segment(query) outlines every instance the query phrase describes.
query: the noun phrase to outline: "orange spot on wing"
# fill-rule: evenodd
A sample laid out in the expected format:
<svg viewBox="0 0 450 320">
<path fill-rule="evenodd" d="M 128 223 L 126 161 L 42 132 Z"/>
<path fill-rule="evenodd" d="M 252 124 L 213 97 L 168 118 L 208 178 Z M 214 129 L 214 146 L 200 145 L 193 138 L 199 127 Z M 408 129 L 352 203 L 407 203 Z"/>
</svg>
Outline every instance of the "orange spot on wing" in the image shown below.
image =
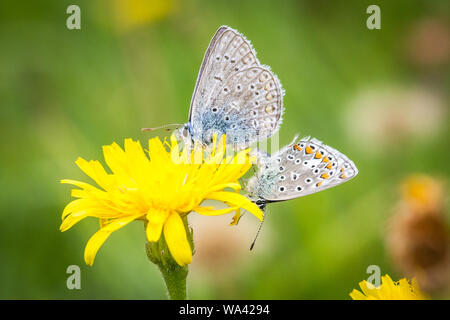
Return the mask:
<svg viewBox="0 0 450 320">
<path fill-rule="evenodd" d="M 315 185 L 318 187 L 320 187 L 322 183 L 322 181 L 319 182 Z"/>
<path fill-rule="evenodd" d="M 320 177 L 324 179 L 326 179 L 330 178 L 330 175 L 327 173 L 323 173 Z"/>
<path fill-rule="evenodd" d="M 295 150 L 300 151 L 303 149 L 300 147 L 296 144 L 294 146 L 294 148 Z"/>
<path fill-rule="evenodd" d="M 344 174 L 341 174 L 340 177 L 341 179 L 345 179 L 348 177 Z"/>
<path fill-rule="evenodd" d="M 305 149 L 305 151 L 308 155 L 309 154 L 313 153 L 313 149 L 309 146 L 308 145 Z"/>
<path fill-rule="evenodd" d="M 325 167 L 330 170 L 332 169 L 332 164 L 330 163 Z"/>
<path fill-rule="evenodd" d="M 344 172 L 344 167 L 343 167 L 339 170 L 342 172 Z"/>
<path fill-rule="evenodd" d="M 326 157 L 324 157 L 322 161 L 323 162 L 329 162 L 329 159 Z"/>
<path fill-rule="evenodd" d="M 320 152 L 316 152 L 315 157 L 313 158 L 318 159 L 322 158 L 322 156 Z"/>
</svg>

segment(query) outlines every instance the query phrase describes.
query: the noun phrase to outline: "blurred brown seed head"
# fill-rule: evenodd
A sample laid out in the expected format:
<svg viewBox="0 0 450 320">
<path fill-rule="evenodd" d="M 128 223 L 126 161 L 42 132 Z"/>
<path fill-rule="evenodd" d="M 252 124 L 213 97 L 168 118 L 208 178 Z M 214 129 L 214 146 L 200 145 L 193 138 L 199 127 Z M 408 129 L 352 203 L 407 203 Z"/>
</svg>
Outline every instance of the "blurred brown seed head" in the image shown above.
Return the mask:
<svg viewBox="0 0 450 320">
<path fill-rule="evenodd" d="M 447 288 L 450 280 L 450 242 L 449 229 L 445 217 L 444 187 L 442 183 L 430 177 L 422 175 L 415 175 L 406 179 L 401 188 L 402 197 L 390 221 L 387 239 L 388 250 L 396 267 L 405 275 L 409 277 L 416 277 L 420 287 L 426 291 L 434 291 Z"/>
<path fill-rule="evenodd" d="M 419 21 L 410 28 L 406 43 L 406 54 L 411 62 L 418 66 L 425 67 L 440 66 L 449 62 L 450 56 L 450 29 L 448 23 L 442 19 L 436 18 L 428 18 Z"/>
</svg>

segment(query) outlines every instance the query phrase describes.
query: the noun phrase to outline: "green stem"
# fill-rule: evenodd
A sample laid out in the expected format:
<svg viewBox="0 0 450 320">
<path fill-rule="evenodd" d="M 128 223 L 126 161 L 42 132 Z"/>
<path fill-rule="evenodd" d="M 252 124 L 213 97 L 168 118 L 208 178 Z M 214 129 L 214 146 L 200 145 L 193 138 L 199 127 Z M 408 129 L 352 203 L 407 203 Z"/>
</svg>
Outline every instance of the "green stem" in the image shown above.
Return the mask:
<svg viewBox="0 0 450 320">
<path fill-rule="evenodd" d="M 183 267 L 177 266 L 179 265 L 168 267 L 161 264 L 158 264 L 158 268 L 159 268 L 163 276 L 167 288 L 168 294 L 169 299 L 174 300 L 186 300 L 186 280 L 188 272 L 187 266 Z"/>
<path fill-rule="evenodd" d="M 170 253 L 163 234 L 158 242 L 146 242 L 146 250 L 149 261 L 157 265 L 162 275 L 165 282 L 169 299 L 174 300 L 186 300 L 187 297 L 186 292 L 186 280 L 188 273 L 188 266 L 179 266 L 173 259 Z"/>
</svg>

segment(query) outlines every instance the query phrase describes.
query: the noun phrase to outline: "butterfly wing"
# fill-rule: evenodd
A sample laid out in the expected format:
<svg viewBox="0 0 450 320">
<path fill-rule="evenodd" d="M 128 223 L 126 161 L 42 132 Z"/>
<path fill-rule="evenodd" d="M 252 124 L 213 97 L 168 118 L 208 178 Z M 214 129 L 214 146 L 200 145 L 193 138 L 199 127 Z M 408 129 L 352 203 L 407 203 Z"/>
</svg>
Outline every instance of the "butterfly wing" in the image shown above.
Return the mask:
<svg viewBox="0 0 450 320">
<path fill-rule="evenodd" d="M 242 69 L 244 65 L 248 67 L 253 65 L 258 66 L 259 62 L 256 57 L 256 54 L 248 40 L 236 31 L 227 26 L 221 26 L 216 32 L 211 41 L 205 54 L 197 79 L 190 106 L 189 121 L 193 118 L 199 108 L 204 105 L 208 105 L 210 99 L 217 86 L 236 69 Z"/>
<path fill-rule="evenodd" d="M 237 145 L 246 146 L 257 140 L 269 137 L 279 128 L 283 111 L 282 102 L 283 92 L 278 78 L 266 66 L 261 66 L 249 41 L 242 35 L 229 27 L 223 26 L 218 29 L 211 42 L 206 52 L 198 77 L 191 102 L 189 119 L 192 137 L 208 144 L 214 133 L 227 134 L 229 142 Z"/>
<path fill-rule="evenodd" d="M 268 162 L 258 172 L 257 176 L 250 181 L 248 190 L 249 192 L 269 201 L 276 201 L 287 200 L 308 195 L 314 193 L 339 185 L 351 179 L 357 175 L 358 171 L 353 162 L 343 154 L 315 139 L 303 139 L 297 143 L 292 144 L 284 148 L 272 156 Z"/>
</svg>

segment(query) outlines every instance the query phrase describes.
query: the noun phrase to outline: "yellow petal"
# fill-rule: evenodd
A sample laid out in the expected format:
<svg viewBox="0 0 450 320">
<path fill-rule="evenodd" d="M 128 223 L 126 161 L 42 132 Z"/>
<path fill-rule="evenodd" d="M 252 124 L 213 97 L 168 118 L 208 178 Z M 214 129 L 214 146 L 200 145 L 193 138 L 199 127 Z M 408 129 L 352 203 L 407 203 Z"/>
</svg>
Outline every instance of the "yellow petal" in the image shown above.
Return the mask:
<svg viewBox="0 0 450 320">
<path fill-rule="evenodd" d="M 195 208 L 192 210 L 202 215 L 215 216 L 220 215 L 227 214 L 234 211 L 238 209 L 237 207 L 233 207 L 222 209 L 218 209 L 214 210 L 214 207 L 201 207 L 199 206 Z"/>
<path fill-rule="evenodd" d="M 359 291 L 355 289 L 353 289 L 353 291 L 349 294 L 352 299 L 355 300 L 367 300 L 367 298 L 364 294 Z"/>
<path fill-rule="evenodd" d="M 63 184 L 70 184 L 74 185 L 83 189 L 91 190 L 93 189 L 100 190 L 95 187 L 87 183 L 82 182 L 74 180 L 68 179 L 64 179 L 60 181 Z"/>
<path fill-rule="evenodd" d="M 235 191 L 241 190 L 241 185 L 237 182 L 231 182 L 227 183 L 221 184 L 215 186 L 209 190 L 209 192 L 213 192 L 220 191 L 226 188 L 230 188 L 234 190 Z"/>
<path fill-rule="evenodd" d="M 362 291 L 365 295 L 369 297 L 369 296 L 376 297 L 378 300 L 379 298 L 380 289 L 378 288 L 377 288 L 370 283 L 365 280 L 359 283 L 359 285 Z"/>
<path fill-rule="evenodd" d="M 72 214 L 65 218 L 62 223 L 60 227 L 60 231 L 62 232 L 66 231 L 72 227 L 74 225 L 80 221 L 88 216 L 89 216 L 89 211 L 85 210 L 81 211 L 80 211 L 75 214 Z"/>
<path fill-rule="evenodd" d="M 99 221 L 100 228 L 102 228 L 107 225 L 110 221 L 110 219 L 106 218 L 100 218 Z"/>
<path fill-rule="evenodd" d="M 163 226 L 163 224 L 156 224 L 148 223 L 146 229 L 147 240 L 151 242 L 157 242 L 160 238 Z"/>
<path fill-rule="evenodd" d="M 241 215 L 241 210 L 239 208 L 236 210 L 236 214 L 233 216 L 232 221 L 230 224 L 230 226 L 233 226 L 238 224 L 240 220 L 243 215 L 242 213 Z"/>
<path fill-rule="evenodd" d="M 261 221 L 264 215 L 257 205 L 256 205 L 247 198 L 239 193 L 225 192 L 213 192 L 206 196 L 207 199 L 218 200 L 229 204 L 233 206 L 239 207 L 244 209 L 256 216 Z"/>
<path fill-rule="evenodd" d="M 158 210 L 154 209 L 155 210 L 150 210 L 146 217 L 148 221 L 146 231 L 148 241 L 153 242 L 155 242 L 159 240 L 163 226 L 163 225 L 169 214 L 167 211 Z"/>
<path fill-rule="evenodd" d="M 86 246 L 84 255 L 85 261 L 87 265 L 92 266 L 97 252 L 101 246 L 106 240 L 110 235 L 113 232 L 123 227 L 137 218 L 139 216 L 131 216 L 126 218 L 118 219 L 114 220 L 107 225 L 96 232 L 89 240 Z"/>
<path fill-rule="evenodd" d="M 113 173 L 114 175 L 119 176 L 126 176 L 128 173 L 127 157 L 124 151 L 118 144 L 114 142 L 111 145 L 103 146 L 103 152 L 104 158 L 106 163 Z"/>
<path fill-rule="evenodd" d="M 87 161 L 79 157 L 75 162 L 80 168 L 84 172 L 91 178 L 101 187 L 106 190 L 111 189 L 111 176 L 107 174 L 103 167 L 99 161 Z"/>
<path fill-rule="evenodd" d="M 164 236 L 170 252 L 175 261 L 181 266 L 183 266 L 192 262 L 192 251 L 186 236 L 186 231 L 183 222 L 181 218 L 178 213 L 173 212 L 167 219 L 164 225 Z"/>
<path fill-rule="evenodd" d="M 174 164 L 179 164 L 181 161 L 180 153 L 177 139 L 176 139 L 175 135 L 171 135 L 170 139 L 171 141 L 171 147 L 170 145 L 171 153 L 171 159 Z"/>
</svg>

